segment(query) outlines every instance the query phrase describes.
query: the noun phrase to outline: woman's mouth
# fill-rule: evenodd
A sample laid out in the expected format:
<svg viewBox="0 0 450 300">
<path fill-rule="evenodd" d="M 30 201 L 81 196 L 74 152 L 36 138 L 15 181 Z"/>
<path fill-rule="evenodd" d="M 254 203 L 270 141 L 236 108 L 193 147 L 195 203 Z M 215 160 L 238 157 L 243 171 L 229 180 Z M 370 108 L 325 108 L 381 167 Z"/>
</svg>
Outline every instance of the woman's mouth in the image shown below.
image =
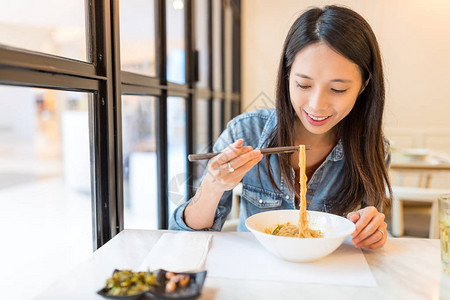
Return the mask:
<svg viewBox="0 0 450 300">
<path fill-rule="evenodd" d="M 331 116 L 317 116 L 310 114 L 305 111 L 305 115 L 307 116 L 307 121 L 308 119 L 309 123 L 315 126 L 319 126 L 324 124 Z"/>
</svg>

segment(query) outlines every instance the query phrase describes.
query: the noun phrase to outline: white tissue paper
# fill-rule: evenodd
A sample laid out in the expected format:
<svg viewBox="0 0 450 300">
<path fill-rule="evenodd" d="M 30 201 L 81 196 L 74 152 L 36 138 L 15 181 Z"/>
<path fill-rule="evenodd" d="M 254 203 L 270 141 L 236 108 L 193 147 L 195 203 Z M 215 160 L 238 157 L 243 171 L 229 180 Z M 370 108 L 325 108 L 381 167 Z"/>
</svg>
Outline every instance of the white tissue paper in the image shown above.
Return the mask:
<svg viewBox="0 0 450 300">
<path fill-rule="evenodd" d="M 181 231 L 174 233 L 167 233 L 163 234 L 155 245 L 144 259 L 139 269 L 144 271 L 149 269 L 151 270 L 162 269 L 174 272 L 195 272 L 204 271 L 205 263 L 211 245 L 212 237 L 213 235 L 201 232 L 187 232 Z"/>
</svg>

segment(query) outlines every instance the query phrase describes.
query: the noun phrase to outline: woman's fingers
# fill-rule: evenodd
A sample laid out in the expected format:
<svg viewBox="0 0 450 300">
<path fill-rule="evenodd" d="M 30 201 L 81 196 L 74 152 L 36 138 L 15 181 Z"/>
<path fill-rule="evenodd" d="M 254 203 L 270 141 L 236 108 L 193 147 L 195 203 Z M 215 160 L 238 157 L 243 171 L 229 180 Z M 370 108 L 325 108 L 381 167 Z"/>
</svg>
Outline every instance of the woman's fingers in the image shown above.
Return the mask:
<svg viewBox="0 0 450 300">
<path fill-rule="evenodd" d="M 360 219 L 360 217 L 359 212 L 352 212 L 348 214 L 347 217 L 350 221 L 356 224 L 359 219 Z M 356 225 L 355 226 L 355 230 L 352 234 L 352 237 L 354 237 L 359 233 L 356 228 Z"/>
<path fill-rule="evenodd" d="M 216 183 L 218 188 L 225 190 L 232 189 L 254 165 L 258 163 L 263 157 L 259 149 L 255 150 L 250 146 L 243 146 L 243 140 L 241 138 L 232 144 L 231 144 L 218 155 L 210 160 L 208 166 L 208 180 Z"/>
<path fill-rule="evenodd" d="M 355 244 L 356 247 L 360 248 L 360 247 L 372 249 L 376 249 L 382 247 L 384 244 L 387 238 L 387 225 L 382 225 L 373 232 L 370 236 L 363 240 L 358 243 Z"/>
<path fill-rule="evenodd" d="M 219 163 L 219 164 L 223 164 L 231 160 L 240 155 L 244 152 L 250 150 L 248 149 L 252 150 L 252 146 L 243 146 L 243 141 L 242 139 L 238 139 L 238 140 L 228 146 L 218 155 L 213 159 Z"/>
<path fill-rule="evenodd" d="M 383 246 L 387 238 L 387 225 L 385 221 L 385 215 L 379 212 L 375 207 L 371 206 L 372 207 L 367 207 L 356 212 L 348 215 L 347 217 L 355 223 L 356 229 L 352 235 L 353 239 L 352 241 L 356 247 L 361 247 L 373 249 L 379 248 Z"/>
<path fill-rule="evenodd" d="M 259 150 L 255 150 L 253 153 L 253 151 L 244 155 L 246 156 L 246 160 L 242 160 L 245 162 L 236 168 L 236 167 L 232 162 L 231 164 L 234 170 L 233 172 L 229 172 L 226 176 L 223 177 L 224 181 L 231 180 L 235 180 L 238 182 L 243 178 L 245 174 L 259 162 L 263 157 Z"/>
<path fill-rule="evenodd" d="M 232 155 L 218 157 L 218 159 L 210 162 L 210 168 L 221 174 L 225 174 L 229 173 L 230 168 L 236 170 L 247 161 L 253 158 L 251 153 L 255 151 L 260 151 L 258 150 L 254 150 L 249 146 L 247 147 L 243 147 L 234 151 Z M 235 157 L 234 159 L 224 160 L 224 158 L 229 158 L 231 157 Z M 250 159 L 249 157 L 250 154 Z"/>
<path fill-rule="evenodd" d="M 248 152 L 242 154 L 234 159 L 230 160 L 227 164 L 226 164 L 228 168 L 228 163 L 229 163 L 231 167 L 235 170 L 237 170 L 248 163 L 250 161 L 261 156 L 262 156 L 261 152 L 258 148 L 258 150 L 252 150 Z"/>
<path fill-rule="evenodd" d="M 373 206 L 369 206 L 362 209 L 356 212 L 359 216 L 355 224 L 356 228 L 353 234 L 352 235 L 353 238 L 357 237 L 361 232 L 372 220 L 378 213 L 377 209 Z"/>
<path fill-rule="evenodd" d="M 370 244 L 367 246 L 361 246 L 363 247 L 371 249 L 377 249 L 383 247 L 387 239 L 387 232 L 386 230 L 382 231 L 386 233 L 384 235 L 381 239 L 374 243 Z"/>
<path fill-rule="evenodd" d="M 211 168 L 215 169 L 219 169 L 221 166 L 226 164 L 233 159 L 245 153 L 253 150 L 252 146 L 247 146 L 243 147 L 243 143 L 242 139 L 238 139 L 235 143 L 231 144 L 226 148 L 218 155 L 210 160 L 209 164 Z"/>
<path fill-rule="evenodd" d="M 359 234 L 354 237 L 353 240 L 354 243 L 357 244 L 371 235 L 381 226 L 384 221 L 385 216 L 381 213 L 377 213 L 376 215 L 372 217 L 370 222 L 359 232 Z"/>
<path fill-rule="evenodd" d="M 238 169 L 249 161 L 260 156 L 261 154 L 260 150 L 253 150 L 252 146 L 247 146 L 243 147 L 242 144 L 243 143 L 242 139 L 238 139 L 235 143 L 231 144 L 218 155 L 210 161 L 210 167 L 221 172 L 222 173 L 227 174 L 231 168 L 236 171 Z"/>
</svg>

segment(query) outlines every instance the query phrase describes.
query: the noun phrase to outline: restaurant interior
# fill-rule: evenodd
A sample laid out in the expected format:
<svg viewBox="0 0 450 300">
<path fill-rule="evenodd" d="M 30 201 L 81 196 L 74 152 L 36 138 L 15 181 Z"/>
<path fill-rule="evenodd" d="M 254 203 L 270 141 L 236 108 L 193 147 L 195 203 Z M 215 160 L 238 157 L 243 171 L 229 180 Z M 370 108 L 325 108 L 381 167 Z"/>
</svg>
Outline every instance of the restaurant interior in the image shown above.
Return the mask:
<svg viewBox="0 0 450 300">
<path fill-rule="evenodd" d="M 450 193 L 450 88 L 450 16 L 450 2 L 440 0 L 376 1 L 354 0 L 339 1 L 285 0 L 144 0 L 110 1 L 0 0 L 0 141 L 0 226 L 2 234 L 0 285 L 6 293 L 5 299 L 31 299 L 48 290 L 53 283 L 91 257 L 94 252 L 122 231 L 128 229 L 158 230 L 168 228 L 169 217 L 177 206 L 193 196 L 207 166 L 205 161 L 193 163 L 187 160 L 187 154 L 211 152 L 213 144 L 230 120 L 241 113 L 275 106 L 275 84 L 280 54 L 287 31 L 299 14 L 309 7 L 339 4 L 350 7 L 366 18 L 376 34 L 382 55 L 386 81 L 386 101 L 383 130 L 391 145 L 392 159 L 389 174 L 394 193 L 391 205 L 386 210 L 389 237 L 439 239 L 438 194 Z M 238 185 L 233 192 L 233 208 L 222 231 L 236 232 L 242 188 Z"/>
</svg>

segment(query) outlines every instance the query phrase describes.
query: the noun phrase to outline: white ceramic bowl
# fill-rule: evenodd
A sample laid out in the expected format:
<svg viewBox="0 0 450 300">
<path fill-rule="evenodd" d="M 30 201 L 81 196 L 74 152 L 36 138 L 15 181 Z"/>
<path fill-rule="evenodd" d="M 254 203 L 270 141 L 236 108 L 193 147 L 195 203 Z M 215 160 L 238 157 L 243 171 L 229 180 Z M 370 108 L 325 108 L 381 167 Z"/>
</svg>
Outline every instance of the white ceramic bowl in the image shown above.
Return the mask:
<svg viewBox="0 0 450 300">
<path fill-rule="evenodd" d="M 292 224 L 297 224 L 299 219 L 299 210 L 273 210 L 266 212 L 260 213 L 250 216 L 246 221 L 246 226 L 254 235 L 261 244 L 270 252 L 284 260 L 294 262 L 304 262 L 316 260 L 330 254 L 342 244 L 346 237 L 353 233 L 355 226 L 351 221 L 345 218 L 332 214 L 314 211 L 308 211 L 310 220 L 309 224 L 312 229 L 320 229 L 325 236 L 321 238 L 300 238 L 277 236 L 264 233 L 264 229 L 271 226 L 288 222 Z"/>
<path fill-rule="evenodd" d="M 410 148 L 408 149 L 404 149 L 403 152 L 405 156 L 413 160 L 425 160 L 428 154 L 428 149 L 424 148 Z"/>
</svg>

